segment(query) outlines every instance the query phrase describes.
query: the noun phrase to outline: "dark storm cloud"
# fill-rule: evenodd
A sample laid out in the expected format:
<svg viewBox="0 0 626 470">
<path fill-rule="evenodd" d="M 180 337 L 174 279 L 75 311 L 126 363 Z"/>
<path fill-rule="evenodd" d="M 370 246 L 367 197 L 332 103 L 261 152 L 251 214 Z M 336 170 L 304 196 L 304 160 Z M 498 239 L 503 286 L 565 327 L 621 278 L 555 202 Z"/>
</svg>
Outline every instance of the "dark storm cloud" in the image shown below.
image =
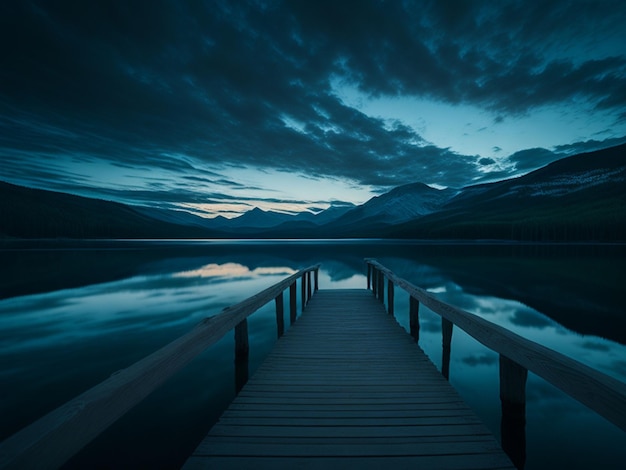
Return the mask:
<svg viewBox="0 0 626 470">
<path fill-rule="evenodd" d="M 516 152 L 508 157 L 508 160 L 515 165 L 515 169 L 519 172 L 525 172 L 545 165 L 559 158 L 554 152 L 543 148 L 532 148 Z"/>
<path fill-rule="evenodd" d="M 342 102 L 333 86 L 337 83 L 347 83 L 372 96 L 418 96 L 455 104 L 471 104 L 493 110 L 496 122 L 541 106 L 575 100 L 608 110 L 626 109 L 626 55 L 610 41 L 599 57 L 590 57 L 591 43 L 576 39 L 588 37 L 591 30 L 614 36 L 615 44 L 623 44 L 624 9 L 620 3 L 536 2 L 450 2 L 436 1 L 420 3 L 362 1 L 268 2 L 113 2 L 109 1 L 55 2 L 21 0 L 0 5 L 0 38 L 3 61 L 0 92 L 1 146 L 5 175 L 17 175 L 27 155 L 70 156 L 75 162 L 96 157 L 122 167 L 143 167 L 203 176 L 214 183 L 235 187 L 239 184 L 197 167 L 190 159 L 219 167 L 224 164 L 273 168 L 318 177 L 348 177 L 364 185 L 389 186 L 418 181 L 459 187 L 482 175 L 477 169 L 487 161 L 429 144 L 411 128 L 365 115 Z M 79 178 L 48 169 L 42 160 L 33 167 L 33 179 L 66 178 L 68 185 L 80 183 Z M 548 154 L 533 154 L 525 161 L 517 154 L 511 159 L 528 168 L 548 160 Z M 571 54 L 560 57 L 562 41 Z"/>
<path fill-rule="evenodd" d="M 620 145 L 621 144 L 626 143 L 626 136 L 621 138 L 607 139 L 602 141 L 594 140 L 593 139 L 583 142 L 573 143 L 575 144 L 560 145 L 555 147 L 555 151 L 566 155 L 588 152 L 597 150 L 603 148 Z"/>
<path fill-rule="evenodd" d="M 571 155 L 580 153 L 589 152 L 622 144 L 626 142 L 626 137 L 619 138 L 607 139 L 600 141 L 591 139 L 587 141 L 555 146 L 553 150 L 549 150 L 544 148 L 531 148 L 516 152 L 508 157 L 507 161 L 514 165 L 514 171 L 509 171 L 510 175 L 515 174 L 525 173 L 529 171 L 546 165 L 558 159 Z"/>
<path fill-rule="evenodd" d="M 500 2 L 496 8 L 493 2 L 439 1 L 425 2 L 414 8 L 407 8 L 400 2 L 384 3 L 384 16 L 379 2 L 330 2 L 300 2 L 296 13 L 303 37 L 310 37 L 324 55 L 335 57 L 340 66 L 339 72 L 366 92 L 374 94 L 431 96 L 452 103 L 476 103 L 504 113 L 526 112 L 534 107 L 574 98 L 591 100 L 599 107 L 623 107 L 626 103 L 626 84 L 623 79 L 626 68 L 626 60 L 619 44 L 625 39 L 623 31 L 624 9 L 619 2 Z M 589 45 L 578 37 L 594 31 L 614 35 L 613 48 L 605 53 L 620 55 L 588 60 Z M 555 56 L 564 46 L 571 49 L 572 57 Z"/>
</svg>

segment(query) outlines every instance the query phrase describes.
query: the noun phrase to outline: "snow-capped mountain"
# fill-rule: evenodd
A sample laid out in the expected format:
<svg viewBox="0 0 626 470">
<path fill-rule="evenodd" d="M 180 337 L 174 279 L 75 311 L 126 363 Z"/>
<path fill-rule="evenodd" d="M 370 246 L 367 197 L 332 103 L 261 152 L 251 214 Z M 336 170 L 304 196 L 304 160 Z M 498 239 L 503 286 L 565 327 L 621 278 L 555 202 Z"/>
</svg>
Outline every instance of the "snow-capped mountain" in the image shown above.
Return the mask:
<svg viewBox="0 0 626 470">
<path fill-rule="evenodd" d="M 482 204 L 499 205 L 503 199 L 512 205 L 515 200 L 523 200 L 524 204 L 534 204 L 543 200 L 547 200 L 591 192 L 600 189 L 604 192 L 626 188 L 626 145 L 619 146 L 588 153 L 580 154 L 558 160 L 544 167 L 522 176 L 493 183 L 479 185 L 463 188 L 459 194 L 449 200 L 442 210 L 471 206 L 475 207 Z"/>
<path fill-rule="evenodd" d="M 231 219 L 226 219 L 220 223 L 219 229 L 260 229 L 277 227 L 283 224 L 288 223 L 292 224 L 305 222 L 317 225 L 322 225 L 333 221 L 355 207 L 353 204 L 344 202 L 333 202 L 330 207 L 316 214 L 306 211 L 296 214 L 281 213 L 273 211 L 264 211 L 258 208 L 254 208 L 238 217 Z"/>
<path fill-rule="evenodd" d="M 351 210 L 331 224 L 334 225 L 345 225 L 354 224 L 367 220 L 376 224 L 396 224 L 401 223 L 436 212 L 445 203 L 457 192 L 452 189 L 438 190 L 421 183 L 414 183 L 395 188 L 387 193 L 374 197 L 362 205 Z"/>
<path fill-rule="evenodd" d="M 356 207 L 358 207 L 353 204 L 348 202 L 342 202 L 334 201 L 328 208 L 314 215 L 303 220 L 309 221 L 317 225 L 321 225 L 326 224 L 333 221 L 337 219 Z M 300 220 L 301 218 L 301 214 L 295 217 Z"/>
<path fill-rule="evenodd" d="M 265 228 L 279 225 L 284 222 L 293 218 L 293 215 L 289 214 L 271 211 L 265 211 L 259 208 L 254 208 L 235 218 L 230 219 L 222 225 L 223 227 L 228 229 L 235 228 Z"/>
<path fill-rule="evenodd" d="M 386 232 L 384 236 L 431 238 L 496 238 L 541 241 L 560 240 L 600 240 L 619 239 L 626 234 L 626 145 L 614 147 L 564 158 L 523 176 L 498 182 L 467 187 L 443 204 L 437 212 L 398 226 Z"/>
<path fill-rule="evenodd" d="M 294 215 L 255 209 L 235 219 L 206 219 L 181 211 L 139 208 L 122 204 L 0 183 L 0 215 L 3 223 L 0 227 L 0 237 L 35 238 L 224 238 L 233 237 L 310 238 L 373 237 L 432 239 L 490 239 L 534 241 L 626 241 L 626 143 L 619 146 L 564 158 L 521 177 L 454 190 L 437 190 L 420 183 L 402 186 L 376 197 L 357 207 L 339 202 L 318 214 L 307 212 Z"/>
</svg>

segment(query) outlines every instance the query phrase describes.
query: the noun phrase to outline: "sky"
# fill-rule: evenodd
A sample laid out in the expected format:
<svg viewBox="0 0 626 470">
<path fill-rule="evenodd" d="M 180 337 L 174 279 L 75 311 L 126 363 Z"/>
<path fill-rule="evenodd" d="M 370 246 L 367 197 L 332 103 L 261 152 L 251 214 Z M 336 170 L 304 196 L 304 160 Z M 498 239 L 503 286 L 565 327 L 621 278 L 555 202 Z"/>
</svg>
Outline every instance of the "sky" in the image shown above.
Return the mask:
<svg viewBox="0 0 626 470">
<path fill-rule="evenodd" d="M 324 0 L 306 1 L 42 1 L 0 2 L 0 181 L 145 206 L 187 210 L 199 215 L 232 217 L 254 208 L 292 212 L 322 209 L 347 202 L 359 204 L 398 185 L 422 182 L 437 188 L 460 187 L 524 174 L 568 155 L 626 143 L 626 1 L 413 1 Z"/>
</svg>

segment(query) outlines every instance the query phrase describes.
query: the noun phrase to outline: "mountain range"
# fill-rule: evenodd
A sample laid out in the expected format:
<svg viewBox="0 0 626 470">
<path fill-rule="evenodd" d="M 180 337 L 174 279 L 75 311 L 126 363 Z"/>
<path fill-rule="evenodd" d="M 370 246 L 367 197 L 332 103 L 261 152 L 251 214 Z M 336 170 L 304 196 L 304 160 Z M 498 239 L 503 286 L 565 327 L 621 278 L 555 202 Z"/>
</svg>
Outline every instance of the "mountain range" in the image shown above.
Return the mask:
<svg viewBox="0 0 626 470">
<path fill-rule="evenodd" d="M 520 177 L 457 189 L 435 189 L 419 182 L 397 187 L 358 206 L 337 202 L 318 214 L 307 212 L 290 214 L 254 209 L 236 218 L 204 218 L 182 211 L 138 207 L 55 192 L 27 188 L 0 182 L 0 237 L 9 238 L 348 238 L 371 237 L 429 239 L 490 239 L 532 241 L 626 241 L 626 144 L 597 151 L 567 157 Z"/>
</svg>

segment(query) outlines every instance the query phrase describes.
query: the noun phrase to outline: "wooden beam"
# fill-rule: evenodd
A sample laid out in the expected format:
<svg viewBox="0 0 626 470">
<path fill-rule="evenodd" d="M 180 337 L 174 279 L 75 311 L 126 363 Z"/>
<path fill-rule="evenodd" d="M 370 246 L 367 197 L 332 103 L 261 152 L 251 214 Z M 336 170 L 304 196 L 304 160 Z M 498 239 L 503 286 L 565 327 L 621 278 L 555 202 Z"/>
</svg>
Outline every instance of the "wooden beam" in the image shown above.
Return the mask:
<svg viewBox="0 0 626 470">
<path fill-rule="evenodd" d="M 451 341 L 453 329 L 453 323 L 443 317 L 442 320 L 442 367 L 441 371 L 443 376 L 449 381 L 449 372 L 451 349 Z"/>
<path fill-rule="evenodd" d="M 248 330 L 247 319 L 243 319 L 239 324 L 237 324 L 234 330 L 235 344 L 235 361 L 238 362 L 243 361 L 247 361 L 249 356 L 249 345 Z"/>
<path fill-rule="evenodd" d="M 394 285 L 391 279 L 389 279 L 388 282 L 388 286 L 387 290 L 388 294 L 388 313 L 393 316 L 394 314 Z"/>
<path fill-rule="evenodd" d="M 290 299 L 290 324 L 294 324 L 296 320 L 297 316 L 297 289 L 296 282 L 295 279 L 289 287 Z"/>
<path fill-rule="evenodd" d="M 419 342 L 419 333 L 420 329 L 419 318 L 419 301 L 412 296 L 410 296 L 409 309 L 409 313 L 410 335 L 416 340 L 414 341 Z"/>
<path fill-rule="evenodd" d="M 306 273 L 303 273 L 301 279 L 301 311 L 304 311 L 306 304 Z"/>
<path fill-rule="evenodd" d="M 277 328 L 277 337 L 280 338 L 284 333 L 284 306 L 283 293 L 281 292 L 275 299 L 276 314 Z"/>
<path fill-rule="evenodd" d="M 377 297 L 378 281 L 378 270 L 374 267 L 372 265 L 372 291 L 375 297 Z"/>
<path fill-rule="evenodd" d="M 499 362 L 500 392 L 500 398 L 502 402 L 512 406 L 525 408 L 526 398 L 525 390 L 527 378 L 528 370 L 504 355 L 499 355 Z"/>
<path fill-rule="evenodd" d="M 141 360 L 113 374 L 106 380 L 81 394 L 0 443 L 0 468 L 58 468 L 83 447 L 197 356 L 220 339 L 258 309 L 273 299 L 306 271 L 316 269 L 316 265 L 296 273 L 235 305 L 225 308 L 221 313 L 205 319 L 189 332 Z"/>
<path fill-rule="evenodd" d="M 380 301 L 384 303 L 384 282 L 385 278 L 383 272 L 379 271 L 377 275 L 378 284 L 377 291 L 378 298 Z"/>
<path fill-rule="evenodd" d="M 525 390 L 528 370 L 505 356 L 499 355 L 500 396 L 502 409 L 501 420 L 501 436 L 503 448 L 511 458 L 517 468 L 524 468 L 526 457 L 526 435 L 525 431 L 526 399 Z"/>
<path fill-rule="evenodd" d="M 579 401 L 622 429 L 626 431 L 626 384 L 562 354 L 520 336 L 500 326 L 494 324 L 476 315 L 445 303 L 426 291 L 397 276 L 390 270 L 374 260 L 369 260 L 372 266 L 393 280 L 394 284 L 404 290 L 435 313 L 450 321 L 481 343 L 496 352 L 505 356 L 559 388 L 567 394 Z"/>
<path fill-rule="evenodd" d="M 314 290 L 317 292 L 319 289 L 319 269 L 315 269 L 314 272 L 314 280 L 315 286 Z"/>
</svg>

